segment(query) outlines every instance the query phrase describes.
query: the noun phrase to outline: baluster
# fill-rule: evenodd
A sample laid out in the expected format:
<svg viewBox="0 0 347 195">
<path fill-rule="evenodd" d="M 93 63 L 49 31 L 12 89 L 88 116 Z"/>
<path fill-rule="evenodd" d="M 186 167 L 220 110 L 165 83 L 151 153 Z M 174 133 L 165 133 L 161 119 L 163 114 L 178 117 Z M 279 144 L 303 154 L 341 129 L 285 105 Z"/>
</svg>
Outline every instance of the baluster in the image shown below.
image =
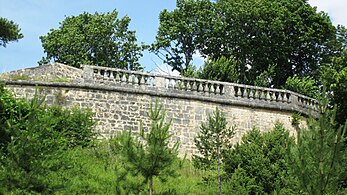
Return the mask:
<svg viewBox="0 0 347 195">
<path fill-rule="evenodd" d="M 139 80 L 136 74 L 134 74 L 133 77 L 133 81 L 134 85 L 139 85 Z"/>
<path fill-rule="evenodd" d="M 288 103 L 292 102 L 290 100 L 290 93 L 286 93 L 286 98 L 287 98 L 286 102 Z"/>
<path fill-rule="evenodd" d="M 273 96 L 274 92 L 273 91 L 269 91 L 268 96 L 269 96 L 269 100 L 272 101 L 273 101 Z"/>
<path fill-rule="evenodd" d="M 146 83 L 149 87 L 155 87 L 154 82 L 155 84 L 155 77 L 153 76 L 152 75 Z"/>
<path fill-rule="evenodd" d="M 189 81 L 186 81 L 185 79 L 184 84 L 184 90 L 189 91 L 190 89 Z"/>
<path fill-rule="evenodd" d="M 179 90 L 180 88 L 180 81 L 181 80 L 177 79 L 175 84 L 174 87 L 175 90 Z"/>
<path fill-rule="evenodd" d="M 115 78 L 116 82 L 120 82 L 121 80 L 120 76 L 120 72 L 115 72 L 116 76 Z"/>
<path fill-rule="evenodd" d="M 174 81 L 173 79 L 168 79 L 169 83 L 168 82 L 168 87 L 169 89 L 173 89 L 174 87 L 174 83 L 173 85 Z"/>
<path fill-rule="evenodd" d="M 224 92 L 230 93 L 228 94 L 232 97 L 236 96 L 235 95 L 235 93 L 234 86 L 230 85 L 226 86 L 224 86 Z"/>
<path fill-rule="evenodd" d="M 209 83 L 205 82 L 204 85 L 204 93 L 207 94 L 209 93 L 210 88 L 209 87 Z"/>
<path fill-rule="evenodd" d="M 145 85 L 145 75 L 141 75 L 140 81 L 140 85 L 143 86 Z"/>
<path fill-rule="evenodd" d="M 225 94 L 225 86 L 221 84 L 220 85 L 220 94 L 223 95 Z"/>
<path fill-rule="evenodd" d="M 247 97 L 247 89 L 249 88 L 245 87 L 242 89 L 242 97 Z"/>
<path fill-rule="evenodd" d="M 124 84 L 128 83 L 127 82 L 127 77 L 126 73 L 123 73 L 122 75 L 121 82 Z"/>
<path fill-rule="evenodd" d="M 109 76 L 111 80 L 112 79 L 113 81 L 114 77 L 114 72 L 110 70 L 109 74 L 111 75 Z"/>
<path fill-rule="evenodd" d="M 242 88 L 241 87 L 237 87 L 237 97 L 242 97 L 242 90 L 241 92 Z"/>
<path fill-rule="evenodd" d="M 186 81 L 186 89 L 187 91 L 191 91 L 191 88 L 190 81 Z"/>
<path fill-rule="evenodd" d="M 254 98 L 256 99 L 260 99 L 259 96 L 260 96 L 260 92 L 259 89 L 255 89 L 255 94 Z"/>
<path fill-rule="evenodd" d="M 221 95 L 220 86 L 219 84 L 216 84 L 215 90 L 215 94 L 220 95 Z"/>
<path fill-rule="evenodd" d="M 211 94 L 215 94 L 215 88 L 214 84 L 211 83 L 210 86 L 210 92 Z"/>
<path fill-rule="evenodd" d="M 254 99 L 255 95 L 255 90 L 252 88 L 250 88 L 249 95 L 249 97 Z"/>
<path fill-rule="evenodd" d="M 190 91 L 194 91 L 193 87 L 194 83 L 193 81 L 188 81 L 189 83 L 189 87 Z"/>
<path fill-rule="evenodd" d="M 263 89 L 259 89 L 259 98 L 260 100 L 264 99 L 264 90 Z"/>
<path fill-rule="evenodd" d="M 104 77 L 104 70 L 100 70 L 99 74 L 100 72 L 100 75 L 98 76 Z"/>
<path fill-rule="evenodd" d="M 268 90 L 264 90 L 264 97 L 265 101 L 271 100 L 270 99 L 269 91 Z"/>
<path fill-rule="evenodd" d="M 191 81 L 193 82 L 192 87 L 192 91 L 195 91 L 196 93 L 197 89 L 196 81 Z"/>
<path fill-rule="evenodd" d="M 244 86 L 240 88 L 241 95 L 239 96 L 244 97 L 246 88 Z"/>
<path fill-rule="evenodd" d="M 203 87 L 203 83 L 201 82 L 199 82 L 198 88 L 198 92 L 203 92 L 204 91 Z"/>
<path fill-rule="evenodd" d="M 279 101 L 280 97 L 280 93 L 279 92 L 275 92 L 275 100 L 278 101 Z"/>
<path fill-rule="evenodd" d="M 306 108 L 309 106 L 306 104 L 308 104 L 308 100 L 305 98 L 303 98 L 303 107 Z"/>
<path fill-rule="evenodd" d="M 246 88 L 245 93 L 246 97 L 249 98 L 250 98 L 250 94 L 251 90 L 250 88 Z"/>
<path fill-rule="evenodd" d="M 234 88 L 234 96 L 237 97 L 238 95 L 238 93 L 239 87 L 237 86 L 232 87 Z"/>
</svg>

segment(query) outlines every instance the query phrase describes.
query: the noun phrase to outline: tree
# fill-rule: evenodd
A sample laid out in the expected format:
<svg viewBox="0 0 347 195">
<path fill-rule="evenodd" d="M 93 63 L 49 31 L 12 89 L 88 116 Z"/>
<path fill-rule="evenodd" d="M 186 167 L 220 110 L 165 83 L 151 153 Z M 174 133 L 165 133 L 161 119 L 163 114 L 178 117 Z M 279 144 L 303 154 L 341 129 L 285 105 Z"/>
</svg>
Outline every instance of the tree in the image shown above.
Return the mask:
<svg viewBox="0 0 347 195">
<path fill-rule="evenodd" d="M 336 105 L 337 112 L 336 115 L 336 119 L 339 124 L 344 124 L 347 119 L 347 51 L 345 48 L 340 54 L 336 56 L 332 59 L 331 63 L 325 64 L 321 69 L 321 83 L 332 93 L 329 93 L 331 102 L 331 104 Z"/>
<path fill-rule="evenodd" d="M 276 70 L 271 84 L 275 87 L 282 86 L 289 76 L 300 75 L 309 75 L 316 76 L 318 67 L 321 59 L 325 57 L 325 53 L 329 48 L 326 47 L 326 43 L 335 38 L 335 29 L 328 17 L 322 13 L 317 13 L 315 8 L 313 8 L 304 0 L 297 0 L 289 2 L 285 0 L 276 1 L 268 0 L 263 1 L 255 0 L 221 0 L 216 3 L 218 14 L 222 19 L 222 24 L 223 28 L 218 28 L 224 32 L 220 33 L 222 41 L 216 43 L 210 40 L 210 44 L 206 45 L 207 51 L 202 53 L 219 59 L 220 54 L 216 48 L 224 48 L 224 50 L 228 50 L 227 55 L 233 55 L 238 62 L 242 64 L 241 74 L 248 73 L 249 77 L 241 80 L 244 83 L 251 84 L 255 77 L 265 71 L 269 65 L 276 65 Z"/>
<path fill-rule="evenodd" d="M 146 130 L 141 125 L 140 132 L 136 138 L 132 137 L 132 132 L 130 131 L 122 134 L 120 139 L 116 139 L 116 144 L 125 160 L 129 164 L 128 167 L 142 174 L 148 183 L 149 189 L 149 194 L 153 195 L 153 177 L 155 176 L 164 177 L 169 176 L 174 174 L 174 170 L 170 169 L 177 157 L 178 149 L 178 141 L 171 149 L 169 146 L 169 139 L 172 135 L 168 132 L 172 121 L 165 123 L 166 114 L 161 105 L 159 105 L 157 100 L 154 106 L 151 104 L 149 112 L 147 113 L 149 118 L 152 122 L 149 132 L 145 133 Z"/>
<path fill-rule="evenodd" d="M 283 87 L 286 89 L 314 98 L 318 97 L 320 92 L 319 87 L 318 89 L 317 81 L 312 77 L 308 76 L 301 78 L 295 76 L 293 77 L 289 77 Z"/>
<path fill-rule="evenodd" d="M 238 84 L 240 75 L 237 63 L 234 62 L 233 59 L 227 59 L 226 57 L 222 56 L 221 58 L 214 60 L 209 60 L 205 62 L 203 66 L 197 73 L 197 77 L 204 79 L 214 80 L 228 82 L 234 82 Z"/>
<path fill-rule="evenodd" d="M 286 163 L 287 155 L 287 151 L 290 143 L 294 143 L 294 139 L 289 136 L 289 132 L 280 123 L 276 123 L 274 128 L 271 131 L 264 133 L 259 130 L 254 128 L 243 135 L 241 141 L 228 151 L 224 153 L 224 157 L 225 171 L 229 180 L 228 183 L 228 193 L 237 193 L 237 191 L 245 191 L 249 194 L 276 194 L 276 192 L 280 194 L 292 194 L 291 188 L 293 187 L 294 181 L 288 173 L 289 168 Z"/>
<path fill-rule="evenodd" d="M 270 81 L 269 86 L 276 87 L 282 86 L 288 77 L 299 76 L 299 77 L 310 76 L 317 78 L 319 66 L 332 54 L 336 52 L 336 48 L 332 44 L 336 38 L 336 30 L 327 15 L 323 13 L 317 13 L 316 8 L 311 7 L 306 0 L 295 0 L 291 1 L 283 0 L 276 1 L 270 0 L 222 0 L 214 3 L 202 0 L 182 0 L 177 2 L 177 9 L 171 12 L 164 10 L 160 17 L 160 24 L 154 50 L 167 52 L 164 61 L 182 73 L 190 64 L 192 55 L 196 52 L 209 57 L 210 60 L 219 60 L 222 56 L 232 61 L 231 66 L 236 65 L 240 75 L 238 79 L 240 83 L 253 84 L 257 77 L 266 75 Z M 274 71 L 269 75 L 269 67 L 274 67 Z"/>
<path fill-rule="evenodd" d="M 36 95 L 30 102 L 15 99 L 13 95 L 0 83 L 0 181 L 2 185 L 0 187 L 0 193 L 9 194 L 13 193 L 18 194 L 47 193 L 51 194 L 60 186 L 65 184 L 59 183 L 52 183 L 51 176 L 56 172 L 70 166 L 68 158 L 65 155 L 65 151 L 71 148 L 79 146 L 89 146 L 94 137 L 95 133 L 92 132 L 92 127 L 94 123 L 91 119 L 93 113 L 74 109 L 70 110 L 68 109 L 64 110 L 60 107 L 48 107 L 44 106 L 44 98 L 40 98 Z"/>
<path fill-rule="evenodd" d="M 290 155 L 288 159 L 292 173 L 297 179 L 301 190 L 309 194 L 316 194 L 320 195 L 325 194 L 337 194 L 341 190 L 339 184 L 340 180 L 346 169 L 344 156 L 346 152 L 344 145 L 345 138 L 344 138 L 347 128 L 347 122 L 342 125 L 337 125 L 335 120 L 336 112 L 336 108 L 332 109 L 329 108 L 328 99 L 324 97 L 320 99 L 319 112 L 318 118 L 310 117 L 307 122 L 307 128 L 297 128 L 297 144 L 293 144 L 290 150 Z"/>
<path fill-rule="evenodd" d="M 335 29 L 328 17 L 322 13 L 317 13 L 315 8 L 313 8 L 304 0 L 297 0 L 289 2 L 284 0 L 278 1 L 267 0 L 263 1 L 255 0 L 222 0 L 217 3 L 217 7 L 220 17 L 224 20 L 221 22 L 223 33 L 219 33 L 222 37 L 222 45 L 213 43 L 205 46 L 209 51 L 203 53 L 210 56 L 220 57 L 220 54 L 216 48 L 222 47 L 228 49 L 228 55 L 233 55 L 236 61 L 240 63 L 243 68 L 241 70 L 241 75 L 248 75 L 248 77 L 242 78 L 240 82 L 251 84 L 255 77 L 259 75 L 267 69 L 269 65 L 276 65 L 275 74 L 271 83 L 275 88 L 283 85 L 288 77 L 296 75 L 305 75 L 316 76 L 318 67 L 320 63 L 320 59 L 325 57 L 326 43 L 333 39 L 335 35 Z"/>
<path fill-rule="evenodd" d="M 172 69 L 183 73 L 188 70 L 193 59 L 193 54 L 197 51 L 204 34 L 206 33 L 202 27 L 206 25 L 207 22 L 212 22 L 210 17 L 213 13 L 213 4 L 208 0 L 177 0 L 176 3 L 177 8 L 171 12 L 165 9 L 159 15 L 160 23 L 155 43 L 152 44 L 150 50 L 157 54 L 163 61 L 172 67 Z"/>
<path fill-rule="evenodd" d="M 193 155 L 193 162 L 195 167 L 202 169 L 209 169 L 213 170 L 217 166 L 218 177 L 219 193 L 220 195 L 222 192 L 221 169 L 222 163 L 222 154 L 226 149 L 230 149 L 232 145 L 231 143 L 231 139 L 235 133 L 234 128 L 227 127 L 227 122 L 225 117 L 223 113 L 217 108 L 213 113 L 213 115 L 209 114 L 207 122 L 200 125 L 200 131 L 194 140 L 195 145 L 200 153 L 200 155 Z"/>
<path fill-rule="evenodd" d="M 143 47 L 138 45 L 136 41 L 135 31 L 127 30 L 131 19 L 126 16 L 120 19 L 117 18 L 118 12 L 115 10 L 111 12 L 90 14 L 85 12 L 77 16 L 66 17 L 64 21 L 60 23 L 59 29 L 51 29 L 49 33 L 45 36 L 40 37 L 44 51 L 48 54 L 40 63 L 46 63 L 51 60 L 73 66 L 78 67 L 82 64 L 89 64 L 99 66 L 103 66 L 133 70 L 142 69 L 138 61 L 142 54 Z"/>
<path fill-rule="evenodd" d="M 21 29 L 19 28 L 18 24 L 16 24 L 12 21 L 10 21 L 5 18 L 0 17 L 0 46 L 6 47 L 6 44 L 9 44 L 7 43 L 13 41 L 17 41 L 22 38 L 23 38 L 23 34 L 21 33 L 20 32 Z"/>
</svg>

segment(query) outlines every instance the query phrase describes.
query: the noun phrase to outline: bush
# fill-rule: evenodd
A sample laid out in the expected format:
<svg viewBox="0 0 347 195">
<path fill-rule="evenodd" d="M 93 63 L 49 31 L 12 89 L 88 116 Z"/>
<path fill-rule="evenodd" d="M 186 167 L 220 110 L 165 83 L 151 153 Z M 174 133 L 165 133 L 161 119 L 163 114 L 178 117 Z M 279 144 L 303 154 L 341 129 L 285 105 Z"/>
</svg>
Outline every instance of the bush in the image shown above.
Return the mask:
<svg viewBox="0 0 347 195">
<path fill-rule="evenodd" d="M 59 107 L 47 107 L 43 104 L 44 99 L 36 96 L 29 102 L 22 100 L 18 100 L 14 99 L 13 95 L 1 85 L 0 88 L 0 151 L 0 183 L 2 184 L 0 188 L 0 193 L 8 193 L 12 192 L 25 193 L 52 193 L 60 184 L 52 184 L 50 176 L 52 173 L 65 168 L 70 165 L 65 153 L 69 148 L 77 146 L 87 146 L 93 139 L 92 127 L 91 112 L 78 111 L 77 109 L 65 110 Z"/>
<path fill-rule="evenodd" d="M 280 124 L 276 124 L 273 130 L 266 133 L 262 133 L 257 129 L 253 129 L 243 136 L 241 143 L 236 145 L 235 147 L 225 154 L 224 160 L 226 176 L 229 180 L 229 192 L 243 191 L 247 194 L 269 194 L 275 192 L 283 191 L 290 187 L 291 182 L 286 161 L 288 144 L 294 142 L 294 139 L 290 137 L 288 131 Z"/>
<path fill-rule="evenodd" d="M 308 76 L 300 78 L 300 77 L 295 76 L 293 77 L 289 77 L 286 82 L 284 86 L 284 88 L 301 94 L 314 98 L 316 98 L 320 92 L 318 86 L 313 78 Z"/>
</svg>

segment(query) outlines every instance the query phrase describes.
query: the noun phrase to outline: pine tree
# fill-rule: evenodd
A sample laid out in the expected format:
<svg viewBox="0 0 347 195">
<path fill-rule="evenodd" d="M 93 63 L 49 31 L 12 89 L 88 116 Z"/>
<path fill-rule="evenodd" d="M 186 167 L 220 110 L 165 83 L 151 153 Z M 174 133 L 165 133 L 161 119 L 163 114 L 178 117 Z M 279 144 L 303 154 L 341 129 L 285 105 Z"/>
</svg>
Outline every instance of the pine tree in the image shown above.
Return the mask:
<svg viewBox="0 0 347 195">
<path fill-rule="evenodd" d="M 172 121 L 165 123 L 166 113 L 163 109 L 162 105 L 158 105 L 158 101 L 156 101 L 155 106 L 151 104 L 148 116 L 152 122 L 149 132 L 147 134 L 141 124 L 140 129 L 140 133 L 136 137 L 132 137 L 132 132 L 130 131 L 122 135 L 123 137 L 119 146 L 121 150 L 121 154 L 129 165 L 133 169 L 141 173 L 145 178 L 149 186 L 149 194 L 153 195 L 153 177 L 156 176 L 162 177 L 173 176 L 175 171 L 171 167 L 177 158 L 178 150 L 178 142 L 175 143 L 173 147 L 169 148 L 169 139 L 172 135 L 168 132 Z"/>
<path fill-rule="evenodd" d="M 298 131 L 297 143 L 291 147 L 289 159 L 289 164 L 291 165 L 292 173 L 297 177 L 300 190 L 312 194 L 322 195 L 325 194 L 336 194 L 339 190 L 338 182 L 340 178 L 340 174 L 342 173 L 344 152 L 345 152 L 344 145 L 344 137 L 347 127 L 347 122 L 342 126 L 337 127 L 337 124 L 335 119 L 336 113 L 336 108 L 332 109 L 329 108 L 328 99 L 323 97 L 320 101 L 318 118 L 309 117 L 307 128 L 301 128 L 295 127 Z"/>
<path fill-rule="evenodd" d="M 200 132 L 194 140 L 195 144 L 201 155 L 193 155 L 193 160 L 194 166 L 200 169 L 211 170 L 215 170 L 217 166 L 219 193 L 221 195 L 222 187 L 221 175 L 222 157 L 222 152 L 226 149 L 230 149 L 232 145 L 230 140 L 235 133 L 234 126 L 233 128 L 227 127 L 227 122 L 225 117 L 223 113 L 217 108 L 216 109 L 211 116 L 209 113 L 207 123 L 202 123 L 200 127 Z"/>
</svg>

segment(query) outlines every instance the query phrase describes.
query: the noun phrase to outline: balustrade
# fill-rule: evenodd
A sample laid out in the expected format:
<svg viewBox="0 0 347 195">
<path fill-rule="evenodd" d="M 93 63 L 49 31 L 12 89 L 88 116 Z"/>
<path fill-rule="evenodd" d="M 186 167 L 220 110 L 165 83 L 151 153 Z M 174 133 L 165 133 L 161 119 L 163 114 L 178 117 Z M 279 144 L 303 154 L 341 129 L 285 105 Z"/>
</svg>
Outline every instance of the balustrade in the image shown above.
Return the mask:
<svg viewBox="0 0 347 195">
<path fill-rule="evenodd" d="M 239 84 L 222 82 L 199 79 L 180 77 L 159 75 L 159 74 L 148 73 L 137 71 L 132 71 L 113 68 L 92 66 L 83 65 L 83 68 L 86 73 L 85 75 L 91 75 L 92 79 L 96 81 L 104 82 L 105 84 L 137 87 L 165 91 L 178 92 L 176 93 L 184 92 L 188 94 L 207 96 L 215 96 L 219 95 L 225 99 L 233 99 L 243 101 L 249 101 L 253 100 L 256 101 L 275 102 L 283 104 L 290 104 L 306 109 L 311 108 L 315 111 L 318 104 L 316 100 L 287 90 L 273 89 Z M 92 74 L 87 72 L 92 71 Z"/>
<path fill-rule="evenodd" d="M 93 75 L 93 79 L 98 80 L 106 81 L 110 81 L 116 84 L 126 85 L 143 86 L 154 87 L 154 81 L 155 75 L 147 73 L 136 71 L 131 71 L 119 69 L 103 67 L 100 67 L 92 66 Z"/>
</svg>

